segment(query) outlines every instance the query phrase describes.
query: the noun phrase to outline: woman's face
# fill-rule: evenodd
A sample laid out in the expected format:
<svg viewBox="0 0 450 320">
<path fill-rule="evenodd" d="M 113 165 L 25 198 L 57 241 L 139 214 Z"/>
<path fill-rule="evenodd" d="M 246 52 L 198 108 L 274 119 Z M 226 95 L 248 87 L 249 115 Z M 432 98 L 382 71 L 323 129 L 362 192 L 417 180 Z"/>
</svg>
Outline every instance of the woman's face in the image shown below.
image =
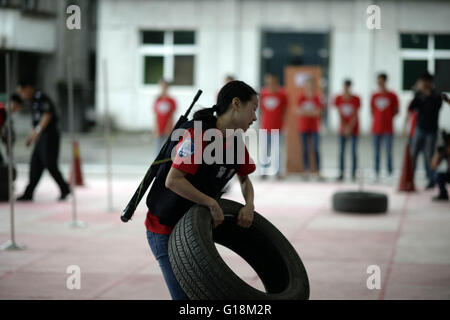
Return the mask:
<svg viewBox="0 0 450 320">
<path fill-rule="evenodd" d="M 258 99 L 256 95 L 253 95 L 251 100 L 247 101 L 248 102 L 243 102 L 238 99 L 234 100 L 238 104 L 235 113 L 235 119 L 236 127 L 246 132 L 248 128 L 252 125 L 253 122 L 257 120 L 256 113 L 258 106 Z"/>
</svg>

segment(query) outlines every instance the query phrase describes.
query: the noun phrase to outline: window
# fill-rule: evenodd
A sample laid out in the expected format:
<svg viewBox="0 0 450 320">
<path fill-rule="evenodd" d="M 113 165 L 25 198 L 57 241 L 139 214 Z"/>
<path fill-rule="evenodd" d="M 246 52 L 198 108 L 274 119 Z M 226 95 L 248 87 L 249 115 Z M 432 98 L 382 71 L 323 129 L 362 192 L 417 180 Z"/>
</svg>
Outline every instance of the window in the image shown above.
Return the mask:
<svg viewBox="0 0 450 320">
<path fill-rule="evenodd" d="M 194 83 L 195 57 L 196 52 L 195 31 L 172 31 L 150 30 L 145 30 L 141 32 L 141 45 L 139 49 L 140 55 L 143 62 L 143 75 L 142 80 L 144 85 L 148 85 L 157 84 L 160 79 L 163 78 L 171 82 L 175 85 L 186 86 L 192 86 Z"/>
<path fill-rule="evenodd" d="M 402 65 L 402 90 L 411 90 L 415 83 L 418 77 L 426 71 L 432 73 L 435 77 L 435 86 L 438 91 L 450 91 L 450 78 L 448 72 L 450 65 L 450 34 L 400 34 Z"/>
</svg>

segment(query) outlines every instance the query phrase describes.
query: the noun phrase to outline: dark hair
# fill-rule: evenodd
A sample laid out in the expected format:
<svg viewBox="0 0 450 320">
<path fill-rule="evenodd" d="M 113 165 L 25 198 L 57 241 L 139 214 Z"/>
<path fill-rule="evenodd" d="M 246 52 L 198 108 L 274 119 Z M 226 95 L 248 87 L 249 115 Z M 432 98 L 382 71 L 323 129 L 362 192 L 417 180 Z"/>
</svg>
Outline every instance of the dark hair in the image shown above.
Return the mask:
<svg viewBox="0 0 450 320">
<path fill-rule="evenodd" d="M 13 93 L 10 98 L 11 101 L 14 102 L 19 103 L 17 104 L 22 104 L 23 102 L 23 101 L 20 96 L 16 93 Z"/>
<path fill-rule="evenodd" d="M 352 81 L 349 79 L 345 79 L 344 81 L 344 85 L 347 86 L 351 86 L 352 85 Z"/>
<path fill-rule="evenodd" d="M 379 73 L 378 76 L 378 78 L 383 78 L 384 81 L 387 81 L 388 77 L 386 73 Z"/>
<path fill-rule="evenodd" d="M 233 80 L 224 85 L 219 92 L 217 98 L 217 102 L 213 107 L 201 109 L 194 113 L 193 118 L 195 120 L 208 120 L 215 121 L 218 119 L 214 116 L 214 112 L 219 116 L 223 114 L 227 111 L 230 104 L 235 97 L 239 98 L 243 102 L 247 102 L 251 100 L 254 95 L 257 95 L 257 92 L 243 81 Z"/>
<path fill-rule="evenodd" d="M 229 74 L 228 75 L 227 74 L 225 78 L 231 80 L 229 81 L 234 81 L 235 79 L 235 77 L 233 75 Z"/>
<path fill-rule="evenodd" d="M 425 81 L 428 81 L 433 82 L 434 78 L 432 74 L 431 74 L 427 71 L 426 71 L 418 78 Z"/>
<path fill-rule="evenodd" d="M 19 79 L 18 84 L 18 86 L 23 88 L 29 86 L 34 87 L 35 85 L 35 83 L 32 78 L 28 77 L 24 78 Z"/>
</svg>

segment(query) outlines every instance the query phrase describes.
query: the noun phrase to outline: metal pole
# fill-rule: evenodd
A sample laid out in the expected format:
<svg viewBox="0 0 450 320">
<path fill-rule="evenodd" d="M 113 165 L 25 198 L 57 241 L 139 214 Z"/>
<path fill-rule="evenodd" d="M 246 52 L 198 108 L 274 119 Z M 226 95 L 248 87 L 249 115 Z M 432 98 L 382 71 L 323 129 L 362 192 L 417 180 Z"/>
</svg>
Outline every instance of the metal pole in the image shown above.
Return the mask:
<svg viewBox="0 0 450 320">
<path fill-rule="evenodd" d="M 68 97 L 69 119 L 69 130 L 71 134 L 72 150 L 72 160 L 70 165 L 72 173 L 72 178 L 70 182 L 71 191 L 72 195 L 72 221 L 70 226 L 74 228 L 82 228 L 86 225 L 81 221 L 77 220 L 77 213 L 75 177 L 75 165 L 74 161 L 75 157 L 75 140 L 76 142 L 74 123 L 74 103 L 73 90 L 72 67 L 72 58 L 69 56 L 67 60 L 67 65 Z"/>
<path fill-rule="evenodd" d="M 6 53 L 5 65 L 6 75 L 5 79 L 6 81 L 6 95 L 7 113 L 8 137 L 7 146 L 9 158 L 8 165 L 9 192 L 10 216 L 11 240 L 1 245 L 0 250 L 22 250 L 26 248 L 24 245 L 15 242 L 15 232 L 14 209 L 14 199 L 13 176 L 13 160 L 12 137 L 12 116 L 10 94 L 10 58 L 9 53 Z"/>
<path fill-rule="evenodd" d="M 112 187 L 112 170 L 111 165 L 112 161 L 111 156 L 111 148 L 110 127 L 109 110 L 108 89 L 107 66 L 107 60 L 103 58 L 103 83 L 104 91 L 105 121 L 105 129 L 106 151 L 106 160 L 107 190 L 107 212 L 113 212 Z"/>
</svg>

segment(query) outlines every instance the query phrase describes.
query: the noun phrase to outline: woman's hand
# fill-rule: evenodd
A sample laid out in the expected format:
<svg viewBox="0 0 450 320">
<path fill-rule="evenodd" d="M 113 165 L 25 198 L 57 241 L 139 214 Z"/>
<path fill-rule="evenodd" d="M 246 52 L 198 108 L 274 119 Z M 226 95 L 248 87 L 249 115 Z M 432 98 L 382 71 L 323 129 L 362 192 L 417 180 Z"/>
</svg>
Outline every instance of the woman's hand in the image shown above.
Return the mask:
<svg viewBox="0 0 450 320">
<path fill-rule="evenodd" d="M 211 215 L 213 219 L 213 227 L 215 228 L 222 223 L 224 219 L 224 215 L 222 210 L 216 200 L 212 199 L 211 198 L 211 202 L 208 206 L 210 210 Z"/>
<path fill-rule="evenodd" d="M 249 228 L 251 225 L 253 221 L 254 213 L 254 206 L 248 204 L 243 207 L 240 210 L 238 214 L 237 223 L 240 226 L 245 228 Z"/>
</svg>

